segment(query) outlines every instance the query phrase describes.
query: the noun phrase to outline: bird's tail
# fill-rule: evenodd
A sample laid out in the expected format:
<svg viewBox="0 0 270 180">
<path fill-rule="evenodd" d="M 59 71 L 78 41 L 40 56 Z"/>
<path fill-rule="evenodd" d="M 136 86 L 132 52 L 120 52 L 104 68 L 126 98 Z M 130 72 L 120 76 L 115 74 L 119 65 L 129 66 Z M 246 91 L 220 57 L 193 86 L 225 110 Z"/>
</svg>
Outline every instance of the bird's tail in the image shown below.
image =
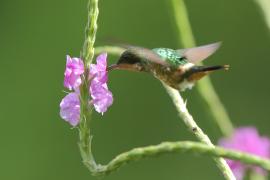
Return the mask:
<svg viewBox="0 0 270 180">
<path fill-rule="evenodd" d="M 229 65 L 218 65 L 216 66 L 194 66 L 189 69 L 185 74 L 185 77 L 190 81 L 195 81 L 200 79 L 211 72 L 218 70 L 227 70 L 229 69 Z"/>
</svg>

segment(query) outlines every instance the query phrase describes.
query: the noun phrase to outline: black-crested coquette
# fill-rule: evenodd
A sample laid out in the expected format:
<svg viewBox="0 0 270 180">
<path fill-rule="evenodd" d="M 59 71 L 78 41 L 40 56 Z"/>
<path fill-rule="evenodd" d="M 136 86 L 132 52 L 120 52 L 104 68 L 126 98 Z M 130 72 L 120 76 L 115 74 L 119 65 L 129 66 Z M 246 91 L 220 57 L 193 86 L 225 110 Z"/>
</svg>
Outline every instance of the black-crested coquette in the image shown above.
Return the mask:
<svg viewBox="0 0 270 180">
<path fill-rule="evenodd" d="M 220 47 L 220 43 L 214 43 L 206 45 L 192 48 L 175 50 L 167 48 L 156 48 L 151 50 L 146 48 L 133 46 L 129 46 L 121 55 L 116 64 L 111 65 L 108 69 L 110 70 L 117 69 L 127 70 L 139 72 L 145 72 L 150 73 L 163 82 L 168 85 L 178 90 L 183 91 L 188 88 L 189 90 L 194 84 L 194 83 L 206 75 L 213 71 L 223 69 L 227 70 L 229 66 L 228 65 L 208 66 L 204 66 L 197 64 L 204 60 L 211 55 Z"/>
</svg>

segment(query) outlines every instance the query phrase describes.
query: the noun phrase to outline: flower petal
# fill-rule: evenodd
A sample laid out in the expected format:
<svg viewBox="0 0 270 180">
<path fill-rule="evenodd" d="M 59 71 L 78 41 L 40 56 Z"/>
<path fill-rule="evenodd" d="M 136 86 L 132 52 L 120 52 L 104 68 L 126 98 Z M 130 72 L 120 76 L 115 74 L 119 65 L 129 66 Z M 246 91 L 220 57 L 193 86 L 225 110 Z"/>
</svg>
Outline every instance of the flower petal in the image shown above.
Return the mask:
<svg viewBox="0 0 270 180">
<path fill-rule="evenodd" d="M 108 79 L 107 70 L 107 54 L 106 53 L 99 55 L 97 58 L 97 64 L 91 64 L 90 67 L 90 77 L 93 77 L 92 82 L 91 80 L 89 91 L 92 98 L 93 104 L 96 111 L 103 114 L 103 113 L 107 111 L 108 107 L 112 105 L 113 101 L 113 97 L 112 93 L 108 89 L 107 83 Z"/>
<path fill-rule="evenodd" d="M 71 57 L 67 55 L 66 65 L 66 69 L 64 75 L 64 86 L 70 90 L 74 89 L 78 87 L 79 87 L 82 82 L 81 77 L 80 77 L 84 72 L 84 65 L 82 60 L 78 58 L 71 58 Z"/>
<path fill-rule="evenodd" d="M 74 92 L 73 92 L 71 93 L 70 93 L 63 98 L 60 104 L 60 115 L 62 118 L 63 119 L 71 124 L 72 126 L 76 126 L 79 122 L 80 118 L 80 102 L 78 93 Z"/>
</svg>

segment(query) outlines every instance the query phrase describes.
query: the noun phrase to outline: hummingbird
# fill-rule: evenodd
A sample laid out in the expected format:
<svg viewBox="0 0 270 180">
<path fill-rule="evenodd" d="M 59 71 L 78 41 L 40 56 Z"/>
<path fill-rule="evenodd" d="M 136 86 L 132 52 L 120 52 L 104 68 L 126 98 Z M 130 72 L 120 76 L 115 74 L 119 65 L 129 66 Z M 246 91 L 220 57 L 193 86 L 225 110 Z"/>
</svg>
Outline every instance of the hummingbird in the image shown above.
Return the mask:
<svg viewBox="0 0 270 180">
<path fill-rule="evenodd" d="M 135 46 L 127 46 L 127 48 L 120 56 L 116 64 L 114 64 L 108 67 L 108 70 L 112 70 L 116 69 L 133 71 L 138 72 L 144 72 L 149 73 L 167 85 L 175 89 L 182 91 L 192 88 L 196 81 L 200 80 L 203 77 L 214 71 L 223 69 L 228 70 L 229 66 L 227 65 L 207 66 L 199 65 L 200 62 L 204 60 L 211 55 L 220 47 L 221 43 L 218 42 L 210 44 L 191 48 L 174 50 L 174 49 L 165 48 L 161 48 L 149 49 L 141 47 Z"/>
</svg>

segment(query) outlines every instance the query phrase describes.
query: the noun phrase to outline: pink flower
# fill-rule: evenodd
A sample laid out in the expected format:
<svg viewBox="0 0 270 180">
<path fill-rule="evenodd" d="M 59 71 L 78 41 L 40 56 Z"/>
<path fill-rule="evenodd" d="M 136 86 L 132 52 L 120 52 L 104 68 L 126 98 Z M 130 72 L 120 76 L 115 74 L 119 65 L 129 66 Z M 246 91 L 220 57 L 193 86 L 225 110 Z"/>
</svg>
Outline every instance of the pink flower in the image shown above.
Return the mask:
<svg viewBox="0 0 270 180">
<path fill-rule="evenodd" d="M 71 93 L 70 93 L 63 98 L 60 104 L 60 115 L 62 118 L 63 119 L 68 122 L 73 126 L 75 126 L 79 123 L 80 117 L 80 102 L 79 95 L 77 92 L 73 92 Z"/>
<path fill-rule="evenodd" d="M 90 67 L 90 75 L 89 73 L 90 78 L 94 78 L 91 80 L 94 81 L 98 82 L 102 84 L 107 83 L 108 78 L 107 71 L 107 55 L 108 54 L 104 53 L 98 56 L 96 60 L 97 64 L 91 64 Z"/>
<path fill-rule="evenodd" d="M 238 150 L 244 152 L 249 153 L 260 156 L 264 158 L 270 158 L 270 140 L 269 138 L 260 136 L 257 131 L 256 128 L 252 127 L 240 127 L 242 128 L 235 129 L 235 131 L 231 137 L 229 138 L 222 138 L 219 142 L 220 145 L 226 148 L 231 149 Z M 258 173 L 264 174 L 267 172 L 262 169 L 258 167 L 254 166 L 250 166 L 240 163 L 242 162 L 231 160 L 227 160 L 228 164 L 234 173 L 236 177 L 240 180 L 244 178 L 245 172 L 248 168 Z"/>
<path fill-rule="evenodd" d="M 80 120 L 80 93 L 78 87 L 81 85 L 82 81 L 80 76 L 84 73 L 84 65 L 82 60 L 78 58 L 71 58 L 67 55 L 67 60 L 66 69 L 65 73 L 64 86 L 71 90 L 76 90 L 70 93 L 63 98 L 60 104 L 60 115 L 64 120 L 68 122 L 73 126 L 78 125 Z M 91 101 L 96 111 L 102 114 L 107 111 L 108 107 L 112 105 L 113 99 L 112 93 L 108 89 L 107 82 L 108 78 L 107 71 L 107 54 L 105 53 L 97 56 L 97 64 L 90 64 L 89 75 L 90 84 L 89 91 L 92 99 Z"/>
<path fill-rule="evenodd" d="M 105 82 L 105 84 L 103 84 L 92 82 L 90 87 L 90 91 L 93 102 L 94 107 L 96 111 L 103 114 L 105 112 L 106 112 L 108 107 L 112 105 L 113 101 L 113 97 L 111 92 L 109 91 L 107 86 Z"/>
<path fill-rule="evenodd" d="M 83 61 L 79 58 L 71 58 L 71 57 L 67 55 L 66 65 L 66 69 L 64 75 L 64 86 L 70 90 L 74 89 L 74 90 L 78 87 L 79 87 L 82 82 L 82 80 L 80 76 L 84 73 L 84 65 Z"/>
<path fill-rule="evenodd" d="M 107 82 L 108 78 L 107 71 L 107 55 L 108 54 L 104 53 L 97 57 L 97 64 L 91 64 L 90 67 L 90 71 L 89 75 L 92 80 L 90 86 L 89 90 L 95 110 L 100 113 L 102 113 L 106 112 L 108 107 L 112 105 L 113 101 L 113 97 L 111 92 L 108 89 Z"/>
</svg>

